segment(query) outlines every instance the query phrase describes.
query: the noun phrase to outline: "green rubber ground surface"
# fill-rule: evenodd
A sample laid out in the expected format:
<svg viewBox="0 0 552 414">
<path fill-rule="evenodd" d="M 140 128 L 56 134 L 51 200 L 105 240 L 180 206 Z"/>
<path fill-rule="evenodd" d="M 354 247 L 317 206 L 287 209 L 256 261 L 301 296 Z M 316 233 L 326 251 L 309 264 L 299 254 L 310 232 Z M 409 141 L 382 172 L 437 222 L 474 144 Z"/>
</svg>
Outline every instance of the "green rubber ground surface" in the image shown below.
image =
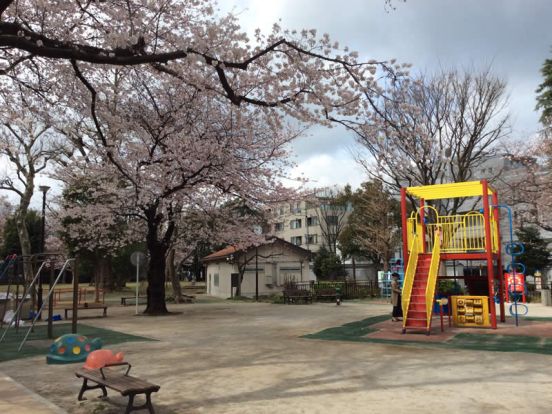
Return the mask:
<svg viewBox="0 0 552 414">
<path fill-rule="evenodd" d="M 34 330 L 29 336 L 27 341 L 20 352 L 17 351 L 21 341 L 29 328 L 21 327 L 17 333 L 12 328 L 8 333 L 4 339 L 0 344 L 0 362 L 17 359 L 42 355 L 45 359 L 50 345 L 55 339 L 51 340 L 47 339 L 47 326 L 36 326 Z M 94 327 L 83 324 L 78 324 L 78 334 L 86 336 L 92 339 L 97 337 L 101 338 L 104 347 L 111 345 L 125 342 L 150 341 L 153 339 L 144 337 L 126 334 L 121 332 Z M 54 324 L 54 336 L 56 338 L 64 334 L 71 333 L 71 323 Z"/>
<path fill-rule="evenodd" d="M 389 315 L 382 315 L 350 323 L 337 327 L 329 328 L 313 334 L 305 335 L 303 338 L 324 340 L 345 341 L 392 344 L 402 346 L 413 346 L 429 348 L 469 349 L 474 350 L 500 352 L 520 352 L 552 355 L 552 338 L 544 338 L 533 336 L 503 335 L 460 333 L 445 342 L 426 342 L 411 340 L 400 340 L 373 338 L 367 338 L 366 335 L 377 330 L 372 326 L 389 319 Z M 552 318 L 532 318 L 529 320 L 548 320 Z"/>
</svg>

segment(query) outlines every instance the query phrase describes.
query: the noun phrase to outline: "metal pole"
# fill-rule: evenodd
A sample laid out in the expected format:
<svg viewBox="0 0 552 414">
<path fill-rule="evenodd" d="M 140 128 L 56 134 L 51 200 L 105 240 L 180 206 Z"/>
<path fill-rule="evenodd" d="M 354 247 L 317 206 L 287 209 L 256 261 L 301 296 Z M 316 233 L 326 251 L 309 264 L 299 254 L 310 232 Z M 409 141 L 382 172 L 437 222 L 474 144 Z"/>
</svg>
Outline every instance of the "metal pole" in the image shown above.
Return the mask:
<svg viewBox="0 0 552 414">
<path fill-rule="evenodd" d="M 407 220 L 407 216 L 406 193 L 406 189 L 401 187 L 401 209 L 402 231 L 402 235 L 403 241 L 402 239 L 403 249 L 403 265 L 405 269 L 408 262 L 408 243 Z"/>
<path fill-rule="evenodd" d="M 491 317 L 491 323 L 492 329 L 497 329 L 496 308 L 494 298 L 494 270 L 492 244 L 492 236 L 490 222 L 491 214 L 488 190 L 488 184 L 487 180 L 481 180 L 482 188 L 483 209 L 484 219 L 485 243 L 485 249 L 487 265 L 487 275 L 489 302 Z"/>
<path fill-rule="evenodd" d="M 136 285 L 135 290 L 136 294 L 135 313 L 137 316 L 138 314 L 138 307 L 139 287 L 139 280 L 140 258 L 138 257 L 136 269 Z"/>
<path fill-rule="evenodd" d="M 43 191 L 42 206 L 42 211 L 41 234 L 41 243 L 40 252 L 44 254 L 45 248 L 45 217 L 46 195 L 46 191 Z M 43 293 L 42 278 L 43 277 L 39 276 L 38 285 L 38 295 L 37 306 L 39 309 L 42 308 L 43 300 Z M 42 319 L 40 313 L 38 320 Z"/>
<path fill-rule="evenodd" d="M 495 223 L 497 230 L 497 246 L 498 250 L 497 259 L 497 267 L 499 279 L 499 297 L 500 319 L 501 323 L 506 321 L 504 301 L 504 291 L 503 287 L 504 279 L 502 263 L 502 246 L 501 242 L 500 219 L 500 213 L 498 205 L 498 195 L 496 189 L 492 195 L 493 207 L 493 214 L 495 219 Z"/>
<path fill-rule="evenodd" d="M 78 262 L 76 258 L 75 258 L 72 269 L 73 279 L 73 298 L 72 321 L 71 333 L 75 334 L 77 333 L 78 307 L 79 303 L 79 279 L 78 272 L 77 267 L 78 269 Z"/>
<path fill-rule="evenodd" d="M 54 309 L 53 300 L 53 295 L 48 295 L 48 315 L 47 334 L 49 339 L 53 339 L 53 313 Z M 54 262 L 49 262 L 51 263 L 49 279 L 49 291 L 51 291 L 53 287 L 54 279 Z"/>
<path fill-rule="evenodd" d="M 256 247 L 255 250 L 255 252 L 256 276 L 255 300 L 258 301 L 259 290 L 258 269 L 258 247 Z M 266 268 L 266 265 L 265 266 Z"/>
</svg>

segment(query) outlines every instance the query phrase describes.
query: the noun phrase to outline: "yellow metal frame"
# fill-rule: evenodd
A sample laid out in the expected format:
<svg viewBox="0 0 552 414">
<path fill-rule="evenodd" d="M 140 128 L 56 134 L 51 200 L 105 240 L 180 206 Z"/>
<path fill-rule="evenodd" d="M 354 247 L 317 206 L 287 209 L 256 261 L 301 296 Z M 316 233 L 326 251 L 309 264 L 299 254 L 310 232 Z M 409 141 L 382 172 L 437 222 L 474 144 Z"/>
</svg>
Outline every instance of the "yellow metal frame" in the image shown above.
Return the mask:
<svg viewBox="0 0 552 414">
<path fill-rule="evenodd" d="M 470 182 L 466 182 L 442 184 L 430 185 L 426 186 L 410 187 L 406 188 L 407 193 L 420 199 L 428 200 L 447 199 L 454 198 L 475 197 L 484 196 L 483 191 L 483 186 L 481 181 L 472 181 Z M 494 194 L 494 190 L 488 185 L 488 195 Z"/>
<path fill-rule="evenodd" d="M 460 214 L 448 216 L 439 216 L 436 209 L 430 206 L 425 206 L 424 208 L 430 208 L 436 211 L 436 223 L 432 223 L 426 224 L 427 232 L 426 232 L 428 251 L 433 249 L 435 243 L 434 236 L 436 229 L 442 230 L 441 241 L 441 253 L 462 253 L 484 251 L 486 247 L 485 240 L 485 234 L 484 215 L 476 211 L 472 211 L 465 214 Z M 407 222 L 408 245 L 411 245 L 412 237 L 417 234 L 420 212 L 420 208 L 415 212 L 413 212 Z M 491 215 L 491 227 L 492 249 L 493 253 L 498 253 L 498 227 L 493 215 Z M 420 236 L 418 239 L 418 248 L 421 252 L 424 240 Z"/>
<path fill-rule="evenodd" d="M 441 231 L 437 229 L 434 235 L 434 245 L 432 250 L 432 254 L 428 276 L 428 279 L 426 287 L 426 306 L 427 324 L 427 328 L 429 331 L 431 324 L 433 308 L 433 303 L 435 295 L 438 273 L 440 264 L 441 242 Z"/>
<path fill-rule="evenodd" d="M 412 290 L 417 266 L 419 251 L 418 247 L 419 243 L 417 242 L 418 236 L 413 233 L 410 254 L 407 266 L 404 276 L 402 292 L 401 297 L 402 301 L 403 319 L 403 327 L 406 327 L 406 323 L 408 314 L 408 310 L 411 298 Z"/>
</svg>

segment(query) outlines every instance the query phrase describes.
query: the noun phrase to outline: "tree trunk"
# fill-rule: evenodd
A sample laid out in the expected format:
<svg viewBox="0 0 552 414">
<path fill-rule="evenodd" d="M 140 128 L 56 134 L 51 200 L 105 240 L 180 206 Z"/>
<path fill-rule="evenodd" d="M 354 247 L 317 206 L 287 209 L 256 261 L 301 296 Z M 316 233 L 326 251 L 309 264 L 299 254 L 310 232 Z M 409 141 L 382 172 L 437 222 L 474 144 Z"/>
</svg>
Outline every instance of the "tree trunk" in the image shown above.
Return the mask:
<svg viewBox="0 0 552 414">
<path fill-rule="evenodd" d="M 356 257 L 352 256 L 352 269 L 353 275 L 353 279 L 356 283 L 357 278 L 356 280 L 356 263 L 355 258 Z"/>
<path fill-rule="evenodd" d="M 383 263 L 383 270 L 386 274 L 389 270 L 389 259 L 388 261 L 384 255 L 383 261 L 382 259 Z"/>
<path fill-rule="evenodd" d="M 167 248 L 160 243 L 156 243 L 152 245 L 148 242 L 148 250 L 150 258 L 150 261 L 147 274 L 148 285 L 147 290 L 147 306 L 144 313 L 150 315 L 162 315 L 168 313 L 165 300 L 165 267 Z"/>
<path fill-rule="evenodd" d="M 21 248 L 24 278 L 26 285 L 30 284 L 34 276 L 33 273 L 33 265 L 31 261 L 32 249 L 26 218 L 31 197 L 32 197 L 32 186 L 27 188 L 21 199 L 20 204 L 15 217 L 18 236 Z M 30 293 L 31 295 L 33 308 L 36 308 L 37 296 L 36 284 Z"/>
<path fill-rule="evenodd" d="M 101 273 L 100 271 L 100 288 L 109 291 L 115 290 L 116 286 L 116 282 L 113 273 L 112 268 L 111 257 L 102 256 L 99 261 Z"/>
<path fill-rule="evenodd" d="M 179 279 L 176 273 L 174 261 L 175 253 L 175 249 L 171 248 L 169 251 L 166 262 L 166 275 L 167 279 L 171 281 L 175 303 L 182 303 L 182 292 Z"/>
</svg>

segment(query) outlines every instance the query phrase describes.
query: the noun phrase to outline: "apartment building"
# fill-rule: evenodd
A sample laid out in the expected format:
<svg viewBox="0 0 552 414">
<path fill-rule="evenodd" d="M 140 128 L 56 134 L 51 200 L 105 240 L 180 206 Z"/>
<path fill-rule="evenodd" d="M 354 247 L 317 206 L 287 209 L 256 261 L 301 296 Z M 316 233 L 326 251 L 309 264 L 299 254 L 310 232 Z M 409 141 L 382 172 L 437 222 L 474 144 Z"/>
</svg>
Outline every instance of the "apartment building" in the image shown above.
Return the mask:
<svg viewBox="0 0 552 414">
<path fill-rule="evenodd" d="M 337 193 L 333 190 L 319 192 L 312 200 L 295 201 L 282 204 L 271 210 L 271 216 L 269 233 L 312 252 L 317 252 L 323 244 L 331 251 L 337 251 L 337 239 L 347 222 L 348 217 L 352 209 L 350 204 L 340 205 L 334 200 Z"/>
</svg>

